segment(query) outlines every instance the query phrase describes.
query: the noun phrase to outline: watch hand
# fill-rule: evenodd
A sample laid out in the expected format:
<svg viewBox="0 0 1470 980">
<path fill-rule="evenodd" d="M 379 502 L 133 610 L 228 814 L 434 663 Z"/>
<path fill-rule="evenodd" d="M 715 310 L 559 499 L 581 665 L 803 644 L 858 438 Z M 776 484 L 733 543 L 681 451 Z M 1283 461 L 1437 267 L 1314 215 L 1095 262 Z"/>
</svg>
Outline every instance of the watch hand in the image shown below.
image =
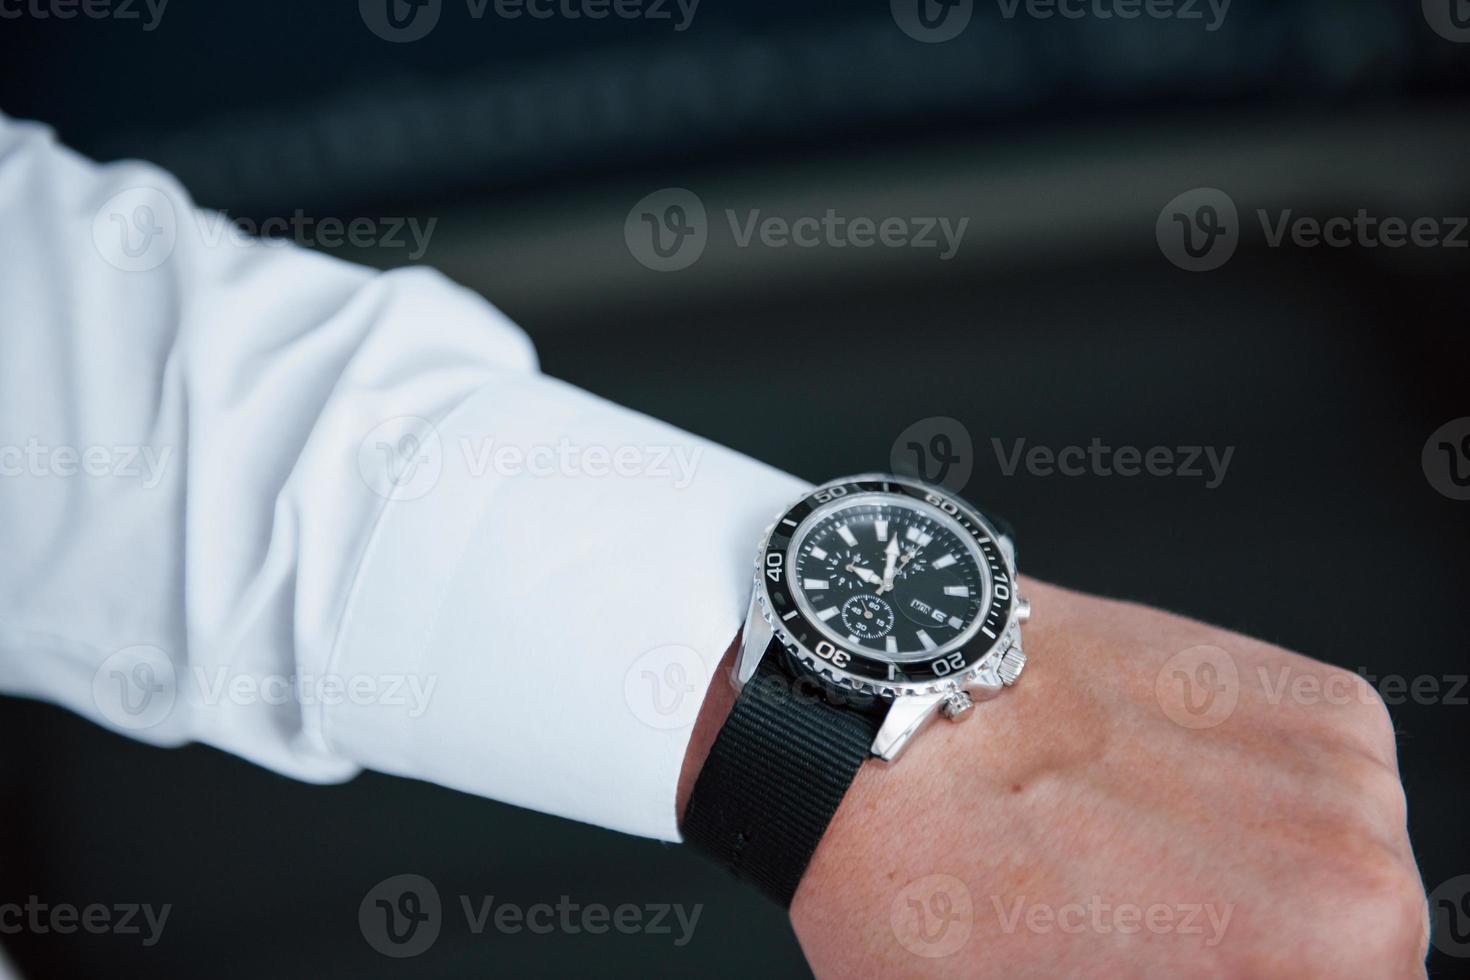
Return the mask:
<svg viewBox="0 0 1470 980">
<path fill-rule="evenodd" d="M 864 582 L 873 583 L 879 582 L 878 576 L 871 569 L 849 563 L 844 566 L 846 570 L 855 575 Z"/>
<path fill-rule="evenodd" d="M 899 549 L 896 533 L 889 538 L 886 553 L 886 562 L 882 582 L 879 593 L 892 591 L 894 584 L 895 563 Z"/>
</svg>

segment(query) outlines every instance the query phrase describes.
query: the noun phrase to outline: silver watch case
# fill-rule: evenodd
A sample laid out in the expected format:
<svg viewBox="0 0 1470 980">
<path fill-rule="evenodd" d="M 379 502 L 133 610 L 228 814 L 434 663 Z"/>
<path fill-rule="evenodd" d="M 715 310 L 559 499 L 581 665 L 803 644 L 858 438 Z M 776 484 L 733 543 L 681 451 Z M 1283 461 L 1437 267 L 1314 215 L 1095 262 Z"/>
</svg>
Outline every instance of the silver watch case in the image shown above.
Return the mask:
<svg viewBox="0 0 1470 980">
<path fill-rule="evenodd" d="M 745 620 L 739 652 L 731 678 L 738 691 L 755 673 L 775 637 L 801 668 L 835 686 L 878 696 L 888 703 L 887 713 L 871 749 L 873 755 L 892 762 L 909 742 L 937 713 L 958 721 L 970 715 L 974 704 L 994 697 L 1017 680 L 1025 664 L 1020 625 L 1030 617 L 1030 602 L 1018 596 L 1005 625 L 986 653 L 967 670 L 937 681 L 884 683 L 850 675 L 803 647 L 772 612 L 762 562 L 777 523 L 790 507 L 775 516 L 763 533 L 756 553 L 752 595 Z M 886 474 L 863 474 L 831 481 L 804 494 L 801 500 L 827 488 L 857 481 L 879 480 L 933 491 L 960 507 L 999 544 L 1013 582 L 1017 583 L 1014 541 L 962 499 L 913 479 Z"/>
</svg>

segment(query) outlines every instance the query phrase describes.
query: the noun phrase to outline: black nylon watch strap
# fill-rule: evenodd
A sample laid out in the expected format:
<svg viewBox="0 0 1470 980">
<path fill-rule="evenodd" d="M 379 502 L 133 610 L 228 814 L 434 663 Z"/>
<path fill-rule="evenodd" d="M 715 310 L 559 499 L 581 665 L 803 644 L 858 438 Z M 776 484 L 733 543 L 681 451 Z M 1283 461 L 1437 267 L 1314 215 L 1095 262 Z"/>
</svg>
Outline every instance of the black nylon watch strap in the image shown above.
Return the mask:
<svg viewBox="0 0 1470 980">
<path fill-rule="evenodd" d="M 742 691 L 715 740 L 691 794 L 682 827 L 686 840 L 786 908 L 836 809 L 869 752 L 881 720 L 827 703 L 813 684 L 796 687 L 784 665 L 784 652 L 774 644 Z"/>
</svg>

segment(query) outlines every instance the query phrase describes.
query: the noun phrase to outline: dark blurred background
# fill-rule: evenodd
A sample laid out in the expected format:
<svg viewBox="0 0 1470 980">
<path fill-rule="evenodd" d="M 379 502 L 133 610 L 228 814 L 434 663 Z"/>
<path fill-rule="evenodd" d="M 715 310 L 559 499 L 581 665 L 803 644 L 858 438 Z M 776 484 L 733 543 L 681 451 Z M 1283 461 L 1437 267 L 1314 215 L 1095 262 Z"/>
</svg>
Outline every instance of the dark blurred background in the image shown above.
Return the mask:
<svg viewBox="0 0 1470 980">
<path fill-rule="evenodd" d="M 1470 413 L 1470 248 L 1269 245 L 1255 212 L 1443 219 L 1470 214 L 1470 19 L 1462 1 L 1294 0 L 1193 8 L 1202 19 L 1036 18 L 996 2 L 927 7 L 933 28 L 915 19 L 917 1 L 788 4 L 762 0 L 661 6 L 669 18 L 507 18 L 460 1 L 169 3 L 159 17 L 139 0 L 134 16 L 49 18 L 15 2 L 0 19 L 0 110 L 49 122 L 69 144 L 101 160 L 135 155 L 172 169 L 201 202 L 250 223 L 275 216 L 437 220 L 422 256 L 385 244 L 335 250 L 370 265 L 432 264 L 492 299 L 531 333 L 547 371 L 812 479 L 887 467 L 900 432 L 948 432 L 971 471 L 962 492 L 1012 520 L 1025 572 L 1072 586 L 1176 609 L 1372 675 L 1434 679 L 1439 694 L 1394 704 L 1412 833 L 1428 888 L 1470 871 L 1465 819 L 1467 718 L 1470 509 L 1420 457 L 1433 431 Z M 396 977 L 461 975 L 802 976 L 807 972 L 784 917 L 685 851 L 371 773 L 344 787 L 301 786 L 208 748 L 155 751 L 46 705 L 0 699 L 0 900 L 173 903 L 163 941 L 148 949 L 129 936 L 8 935 L 4 948 L 26 976 Z M 703 903 L 692 942 L 655 935 L 471 935 L 448 927 L 430 951 L 408 961 L 380 957 L 358 932 L 357 905 L 375 882 L 402 871 L 426 874 L 444 896 L 489 894 L 514 902 Z M 1225 479 L 1005 474 L 991 442 L 1086 446 L 1094 436 L 1111 445 L 1236 447 Z M 955 256 L 923 248 L 739 247 L 724 215 L 969 218 Z M 1172 199 L 1197 187 L 1222 190 L 1239 210 L 1237 252 L 1213 272 L 1185 272 L 1155 237 Z M 670 186 L 690 189 L 709 211 L 705 252 L 678 272 L 647 268 L 624 225 L 640 199 Z M 896 381 L 883 401 L 852 394 L 875 365 Z M 1470 975 L 1470 960 L 1435 954 L 1434 976 Z M 405 24 L 417 40 L 386 40 L 389 9 Z"/>
</svg>

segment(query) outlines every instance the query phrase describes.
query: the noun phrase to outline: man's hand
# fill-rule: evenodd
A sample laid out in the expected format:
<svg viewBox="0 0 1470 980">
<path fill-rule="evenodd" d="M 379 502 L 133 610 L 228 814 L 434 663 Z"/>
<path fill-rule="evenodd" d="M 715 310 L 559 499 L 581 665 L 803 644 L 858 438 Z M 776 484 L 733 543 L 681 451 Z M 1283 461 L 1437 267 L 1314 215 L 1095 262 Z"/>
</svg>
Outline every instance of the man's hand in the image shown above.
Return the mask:
<svg viewBox="0 0 1470 980">
<path fill-rule="evenodd" d="M 848 792 L 795 897 L 791 917 L 812 968 L 819 977 L 1330 977 L 1376 980 L 1422 976 L 1427 937 L 1425 898 L 1409 845 L 1391 723 L 1376 693 L 1356 675 L 1220 629 L 1136 605 L 1102 600 L 1027 581 L 1023 589 L 1036 611 L 1024 634 L 1029 663 L 1018 684 L 959 723 L 935 721 L 893 765 L 870 760 Z M 702 739 L 718 722 L 701 718 Z"/>
</svg>

